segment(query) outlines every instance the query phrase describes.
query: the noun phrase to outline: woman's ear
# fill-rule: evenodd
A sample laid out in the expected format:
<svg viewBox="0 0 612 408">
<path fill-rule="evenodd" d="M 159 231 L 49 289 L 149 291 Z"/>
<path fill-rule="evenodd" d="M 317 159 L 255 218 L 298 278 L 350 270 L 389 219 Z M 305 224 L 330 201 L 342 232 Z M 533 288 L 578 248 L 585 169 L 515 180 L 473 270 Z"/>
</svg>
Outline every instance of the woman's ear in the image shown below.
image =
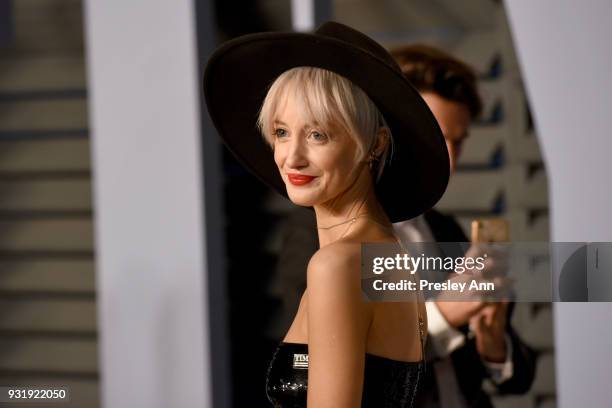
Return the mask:
<svg viewBox="0 0 612 408">
<path fill-rule="evenodd" d="M 373 156 L 374 156 L 379 160 L 387 148 L 390 142 L 390 130 L 386 127 L 380 127 L 377 133 L 375 142 L 371 150 Z"/>
</svg>

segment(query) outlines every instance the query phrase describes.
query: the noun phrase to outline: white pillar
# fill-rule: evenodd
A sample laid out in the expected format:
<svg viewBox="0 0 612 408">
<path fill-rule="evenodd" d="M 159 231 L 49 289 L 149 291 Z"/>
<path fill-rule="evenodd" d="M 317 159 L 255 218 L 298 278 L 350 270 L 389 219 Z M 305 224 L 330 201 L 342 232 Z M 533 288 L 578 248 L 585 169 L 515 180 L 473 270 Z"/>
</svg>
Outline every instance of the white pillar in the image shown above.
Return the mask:
<svg viewBox="0 0 612 408">
<path fill-rule="evenodd" d="M 612 3 L 607 0 L 592 0 L 585 2 L 565 0 L 511 0 L 506 3 L 518 55 L 531 104 L 548 172 L 551 202 L 551 241 L 612 241 L 612 184 L 610 180 L 612 147 L 612 57 L 609 41 L 612 36 Z M 612 303 L 564 304 L 555 304 L 555 331 L 558 405 L 563 408 L 609 406 L 612 396 L 610 381 L 612 374 L 612 351 L 610 344 L 612 337 Z"/>
<path fill-rule="evenodd" d="M 311 31 L 318 27 L 322 23 L 332 18 L 332 0 L 291 0 L 291 4 L 292 26 L 294 31 L 303 32 Z"/>
<path fill-rule="evenodd" d="M 102 403 L 107 408 L 160 407 L 212 407 L 209 362 L 206 262 L 202 193 L 202 177 L 199 91 L 201 82 L 197 69 L 194 5 L 191 0 L 87 0 L 85 11 L 89 89 L 90 127 L 92 131 L 95 197 L 96 255 L 102 389 Z"/>
</svg>

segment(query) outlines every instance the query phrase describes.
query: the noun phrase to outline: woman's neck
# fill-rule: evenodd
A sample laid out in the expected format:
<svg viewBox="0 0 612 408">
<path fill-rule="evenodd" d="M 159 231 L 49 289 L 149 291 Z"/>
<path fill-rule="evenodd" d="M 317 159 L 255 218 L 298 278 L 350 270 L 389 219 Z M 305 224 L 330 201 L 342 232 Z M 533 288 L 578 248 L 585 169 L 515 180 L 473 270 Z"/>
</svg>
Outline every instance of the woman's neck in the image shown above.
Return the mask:
<svg viewBox="0 0 612 408">
<path fill-rule="evenodd" d="M 332 203 L 327 203 L 323 205 L 317 205 L 314 207 L 316 215 L 320 247 L 323 247 L 331 243 L 350 235 L 358 234 L 364 223 L 373 222 L 385 226 L 392 227 L 384 211 L 378 202 L 374 192 L 374 188 L 371 185 L 360 188 L 356 186 L 338 198 Z"/>
</svg>

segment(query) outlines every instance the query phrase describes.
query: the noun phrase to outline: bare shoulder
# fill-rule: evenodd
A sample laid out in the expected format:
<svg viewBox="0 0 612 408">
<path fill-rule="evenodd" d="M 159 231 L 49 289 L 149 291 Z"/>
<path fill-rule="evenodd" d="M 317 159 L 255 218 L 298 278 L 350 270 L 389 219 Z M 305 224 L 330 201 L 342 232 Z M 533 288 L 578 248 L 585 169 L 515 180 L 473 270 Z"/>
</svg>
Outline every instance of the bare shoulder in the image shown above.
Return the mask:
<svg viewBox="0 0 612 408">
<path fill-rule="evenodd" d="M 362 293 L 360 264 L 361 258 L 361 247 L 359 243 L 337 242 L 321 248 L 311 259 L 307 273 L 309 343 L 318 344 L 316 339 L 320 336 L 326 338 L 334 333 L 333 337 L 340 342 L 344 341 L 348 344 L 362 344 L 358 348 L 365 347 L 366 334 L 372 317 L 371 303 L 365 301 Z"/>
<path fill-rule="evenodd" d="M 314 255 L 309 262 L 308 269 L 308 280 L 317 282 L 322 280 L 328 283 L 332 283 L 336 281 L 341 284 L 360 279 L 361 247 L 360 243 L 348 242 L 336 242 L 319 249 Z"/>
<path fill-rule="evenodd" d="M 359 243 L 343 242 L 337 242 L 322 248 L 312 257 L 307 269 L 307 284 L 310 311 L 318 310 L 327 315 L 330 309 L 338 310 L 348 308 L 350 315 L 358 314 L 364 317 L 363 313 L 367 311 L 366 316 L 371 310 L 370 302 L 364 302 L 361 284 L 361 247 Z M 326 305 L 320 309 L 314 306 L 315 304 Z"/>
</svg>

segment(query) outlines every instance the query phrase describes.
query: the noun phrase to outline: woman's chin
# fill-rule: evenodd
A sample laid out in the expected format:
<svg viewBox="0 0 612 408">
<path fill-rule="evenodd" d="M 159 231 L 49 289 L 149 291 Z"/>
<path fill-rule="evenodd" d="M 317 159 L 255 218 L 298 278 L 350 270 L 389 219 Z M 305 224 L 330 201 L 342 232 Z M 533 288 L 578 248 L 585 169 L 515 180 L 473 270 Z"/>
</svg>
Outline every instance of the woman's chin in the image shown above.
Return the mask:
<svg viewBox="0 0 612 408">
<path fill-rule="evenodd" d="M 321 200 L 317 200 L 317 197 L 311 193 L 297 192 L 292 189 L 288 189 L 287 192 L 289 199 L 295 204 L 301 206 L 307 207 L 311 207 L 317 204 Z"/>
</svg>

